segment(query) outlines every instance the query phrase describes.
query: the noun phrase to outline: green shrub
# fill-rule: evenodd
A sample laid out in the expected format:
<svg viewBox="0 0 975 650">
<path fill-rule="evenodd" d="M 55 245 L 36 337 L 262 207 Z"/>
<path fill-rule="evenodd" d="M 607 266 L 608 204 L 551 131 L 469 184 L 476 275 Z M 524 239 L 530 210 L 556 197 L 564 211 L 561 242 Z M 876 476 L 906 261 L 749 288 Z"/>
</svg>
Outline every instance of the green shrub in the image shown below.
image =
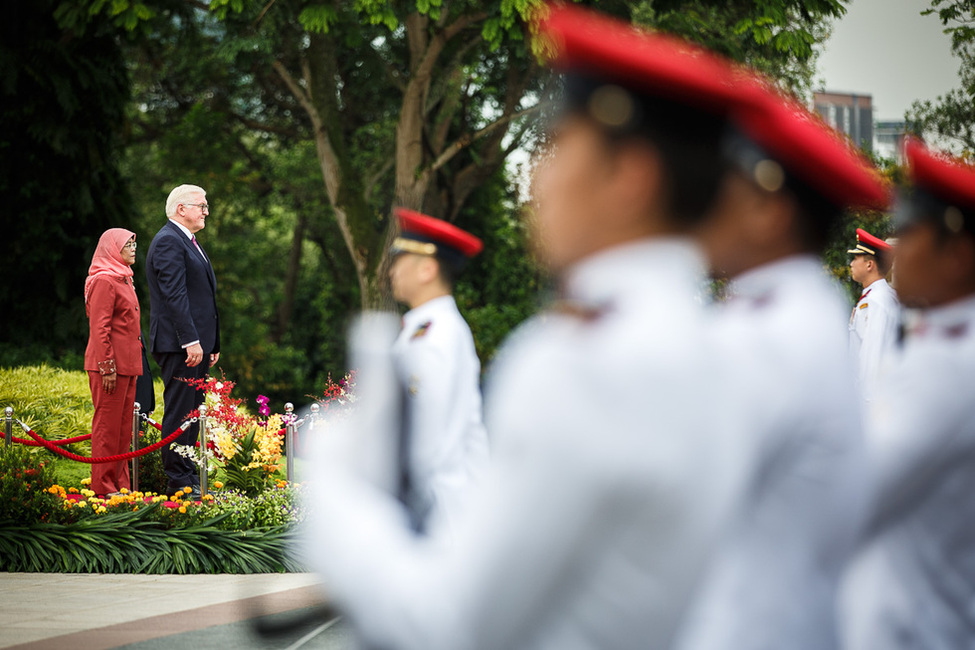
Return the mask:
<svg viewBox="0 0 975 650">
<path fill-rule="evenodd" d="M 255 573 L 300 571 L 301 567 L 291 558 L 288 551 L 291 533 L 288 527 L 235 531 L 221 530 L 211 521 L 174 529 L 167 529 L 153 517 L 168 509 L 156 504 L 139 510 L 117 512 L 102 516 L 91 516 L 70 524 L 21 524 L 0 520 L 0 571 L 35 572 L 52 572 L 184 574 L 209 573 Z"/>
<path fill-rule="evenodd" d="M 28 448 L 18 445 L 14 445 L 10 447 L 0 446 L 0 521 L 4 520 L 20 523 L 48 522 L 57 521 L 63 509 L 59 496 L 48 491 L 56 482 L 52 465 L 40 459 L 39 455 L 30 453 Z"/>
<path fill-rule="evenodd" d="M 303 520 L 303 511 L 301 507 L 300 487 L 289 485 L 278 487 L 272 487 L 251 498 L 238 491 L 228 490 L 220 491 L 212 502 L 203 504 L 199 509 L 199 517 L 216 520 L 215 525 L 224 530 L 246 530 L 254 528 L 264 528 L 295 524 Z"/>
<path fill-rule="evenodd" d="M 139 490 L 143 492 L 152 492 L 163 495 L 168 486 L 168 479 L 163 467 L 161 452 L 158 450 L 144 455 L 139 458 Z M 151 425 L 147 425 L 140 437 L 140 448 L 144 448 L 156 443 L 160 440 L 160 432 Z"/>
<path fill-rule="evenodd" d="M 91 433 L 91 422 L 93 408 L 87 374 L 83 372 L 63 370 L 42 365 L 0 369 L 0 408 L 11 406 L 15 416 L 40 435 L 50 440 L 75 437 Z M 84 455 L 90 455 L 90 442 L 85 441 L 71 446 L 70 451 Z M 47 455 L 51 453 L 41 448 L 33 448 L 32 453 Z M 14 436 L 25 437 L 20 427 L 15 424 Z"/>
<path fill-rule="evenodd" d="M 93 409 L 87 372 L 81 371 L 70 371 L 43 365 L 12 368 L 0 368 L 0 409 L 9 406 L 13 408 L 15 418 L 21 420 L 34 431 L 48 440 L 68 438 L 90 434 Z M 40 447 L 28 447 L 30 453 L 52 461 L 57 481 L 64 485 L 79 485 L 82 478 L 91 477 L 90 465 L 61 457 Z M 144 491 L 157 491 L 158 477 L 162 471 L 159 451 L 140 458 L 140 483 L 146 475 Z M 161 420 L 163 383 L 158 377 L 154 383 L 157 407 L 153 417 Z M 91 452 L 90 442 L 85 441 L 67 446 L 65 450 L 88 457 Z M 16 422 L 13 429 L 14 436 L 27 438 Z M 150 429 L 157 436 L 142 446 L 147 446 L 158 439 L 158 431 Z"/>
</svg>

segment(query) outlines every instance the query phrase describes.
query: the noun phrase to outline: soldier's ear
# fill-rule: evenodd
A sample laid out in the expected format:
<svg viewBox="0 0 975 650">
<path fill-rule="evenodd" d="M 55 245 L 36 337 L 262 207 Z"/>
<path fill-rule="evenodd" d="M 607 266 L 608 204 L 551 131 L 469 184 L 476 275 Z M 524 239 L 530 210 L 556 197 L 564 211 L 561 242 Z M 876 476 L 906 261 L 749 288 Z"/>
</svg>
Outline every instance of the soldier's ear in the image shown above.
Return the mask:
<svg viewBox="0 0 975 650">
<path fill-rule="evenodd" d="M 419 273 L 421 281 L 425 283 L 431 282 L 439 278 L 440 272 L 440 263 L 435 257 L 429 256 L 422 256 L 422 258 L 419 262 Z"/>
</svg>

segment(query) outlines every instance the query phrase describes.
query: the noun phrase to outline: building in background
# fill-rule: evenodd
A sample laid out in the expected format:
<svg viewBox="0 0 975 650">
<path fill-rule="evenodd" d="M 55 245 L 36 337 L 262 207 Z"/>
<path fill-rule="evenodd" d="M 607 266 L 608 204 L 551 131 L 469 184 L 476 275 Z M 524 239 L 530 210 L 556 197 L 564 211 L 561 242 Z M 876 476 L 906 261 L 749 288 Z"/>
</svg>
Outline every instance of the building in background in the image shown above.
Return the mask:
<svg viewBox="0 0 975 650">
<path fill-rule="evenodd" d="M 814 109 L 827 123 L 838 131 L 845 134 L 864 151 L 873 152 L 874 132 L 873 117 L 872 96 L 868 94 L 861 94 L 830 92 L 815 92 L 813 96 Z"/>
<path fill-rule="evenodd" d="M 903 143 L 906 136 L 906 123 L 902 121 L 879 121 L 875 124 L 874 133 L 874 154 L 881 158 L 894 160 L 899 164 L 903 163 Z"/>
</svg>

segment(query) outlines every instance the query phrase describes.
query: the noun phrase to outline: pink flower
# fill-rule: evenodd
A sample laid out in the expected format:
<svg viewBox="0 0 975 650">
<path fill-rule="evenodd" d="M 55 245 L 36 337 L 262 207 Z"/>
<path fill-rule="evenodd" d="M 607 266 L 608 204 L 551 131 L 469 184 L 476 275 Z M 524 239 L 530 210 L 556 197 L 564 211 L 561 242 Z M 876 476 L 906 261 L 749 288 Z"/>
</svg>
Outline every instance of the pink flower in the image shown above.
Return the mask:
<svg viewBox="0 0 975 650">
<path fill-rule="evenodd" d="M 260 406 L 258 410 L 260 414 L 265 417 L 270 416 L 270 410 L 268 406 L 269 398 L 263 395 L 259 395 L 256 400 Z"/>
</svg>

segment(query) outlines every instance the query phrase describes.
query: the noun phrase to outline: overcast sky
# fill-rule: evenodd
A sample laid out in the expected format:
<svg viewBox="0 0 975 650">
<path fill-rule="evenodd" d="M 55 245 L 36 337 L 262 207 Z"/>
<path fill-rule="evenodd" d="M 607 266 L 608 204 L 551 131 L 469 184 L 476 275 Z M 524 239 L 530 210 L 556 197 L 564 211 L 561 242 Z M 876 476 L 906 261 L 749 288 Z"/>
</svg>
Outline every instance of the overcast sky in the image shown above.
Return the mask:
<svg viewBox="0 0 975 650">
<path fill-rule="evenodd" d="M 914 100 L 933 99 L 958 85 L 958 60 L 950 54 L 950 37 L 942 33 L 942 25 L 936 15 L 921 16 L 920 12 L 931 5 L 928 0 L 851 0 L 845 16 L 835 23 L 832 36 L 826 43 L 819 61 L 817 79 L 822 81 L 824 90 L 872 95 L 875 120 L 900 120 Z"/>
</svg>

